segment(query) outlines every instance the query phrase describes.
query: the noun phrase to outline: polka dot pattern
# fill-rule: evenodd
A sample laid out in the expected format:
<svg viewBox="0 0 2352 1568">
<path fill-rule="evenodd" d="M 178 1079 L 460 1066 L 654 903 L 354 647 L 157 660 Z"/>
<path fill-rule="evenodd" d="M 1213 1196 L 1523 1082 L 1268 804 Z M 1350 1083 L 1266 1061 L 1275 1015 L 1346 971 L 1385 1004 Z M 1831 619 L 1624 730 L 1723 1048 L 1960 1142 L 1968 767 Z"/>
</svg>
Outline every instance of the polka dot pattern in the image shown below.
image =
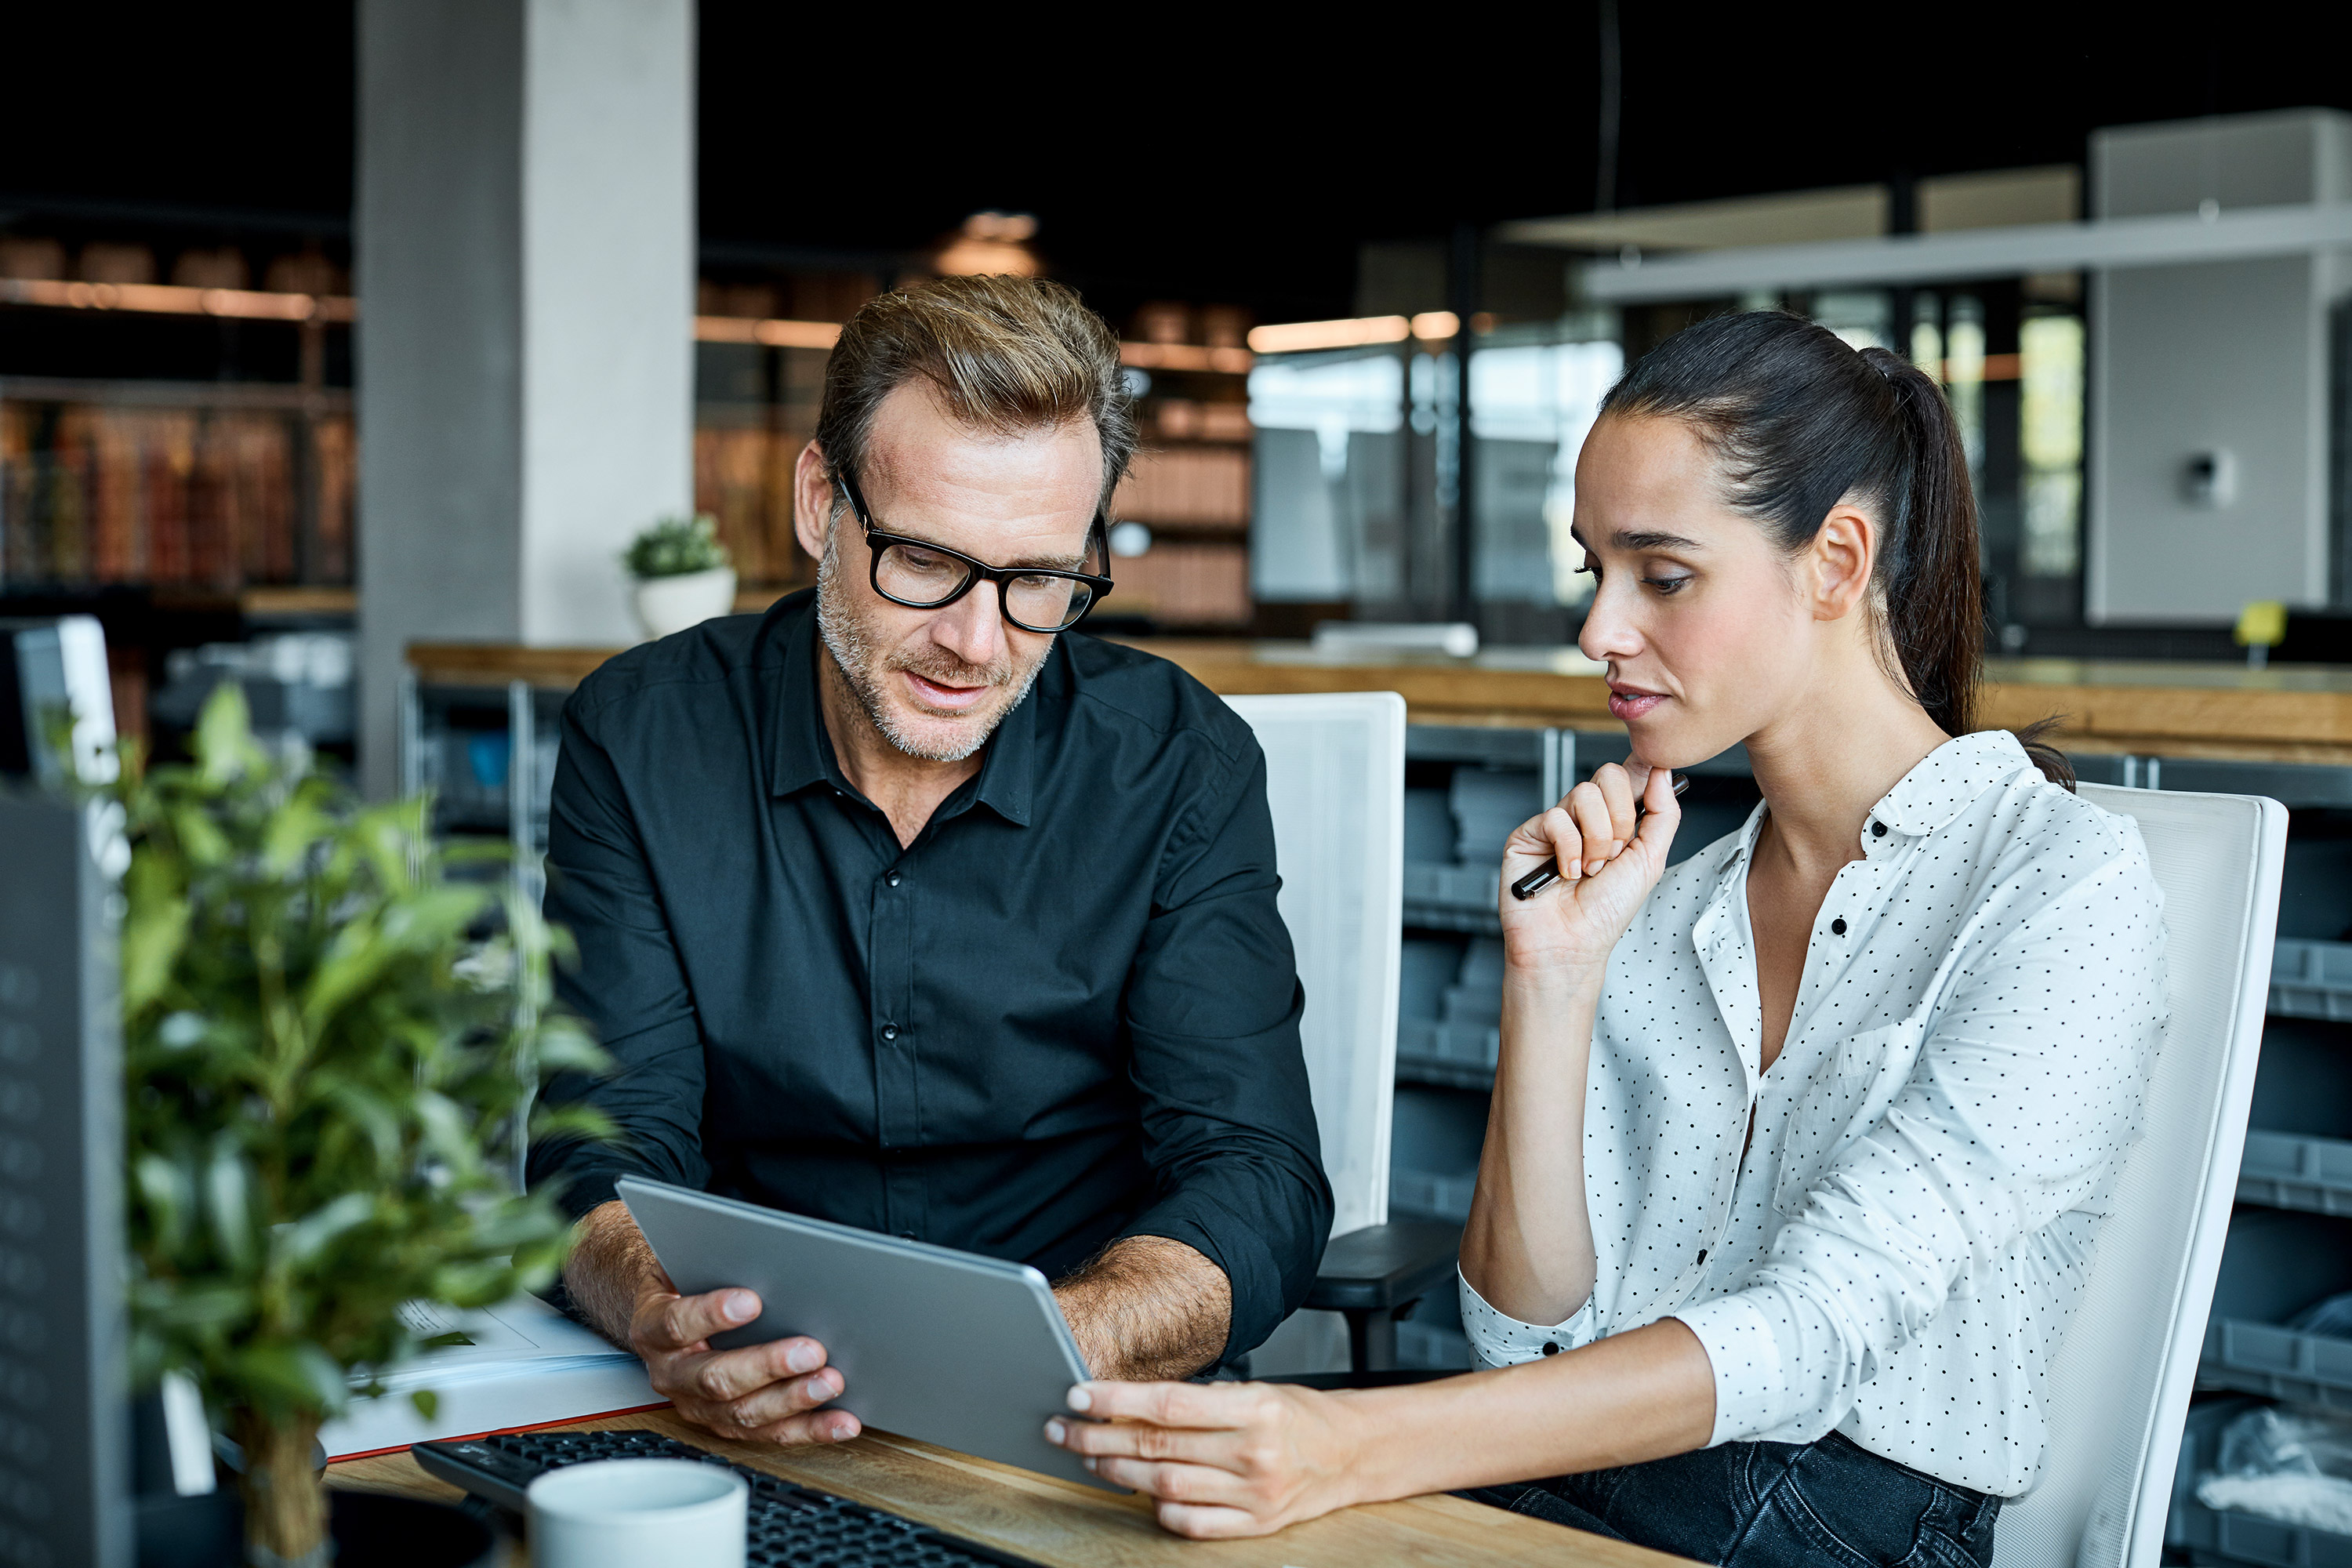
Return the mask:
<svg viewBox="0 0 2352 1568">
<path fill-rule="evenodd" d="M 1583 1146 L 1599 1273 L 1592 1297 L 1566 1323 L 1531 1326 L 1506 1317 L 1461 1283 L 1465 1326 L 1482 1362 L 1504 1365 L 1675 1316 L 1706 1345 L 1717 1389 L 1713 1439 L 1811 1442 L 1836 1429 L 1870 1450 L 1958 1486 L 2013 1497 L 2032 1486 L 2046 1441 L 2042 1381 L 2081 1288 L 2122 1155 L 2133 1140 L 2165 1013 L 2161 900 L 2136 825 L 2044 781 L 2011 735 L 1998 731 L 1958 737 L 1933 752 L 1875 806 L 1817 914 L 1783 1052 L 1766 1073 L 1745 871 L 1763 816 L 1669 870 L 1612 956 L 1596 1026 Z"/>
</svg>

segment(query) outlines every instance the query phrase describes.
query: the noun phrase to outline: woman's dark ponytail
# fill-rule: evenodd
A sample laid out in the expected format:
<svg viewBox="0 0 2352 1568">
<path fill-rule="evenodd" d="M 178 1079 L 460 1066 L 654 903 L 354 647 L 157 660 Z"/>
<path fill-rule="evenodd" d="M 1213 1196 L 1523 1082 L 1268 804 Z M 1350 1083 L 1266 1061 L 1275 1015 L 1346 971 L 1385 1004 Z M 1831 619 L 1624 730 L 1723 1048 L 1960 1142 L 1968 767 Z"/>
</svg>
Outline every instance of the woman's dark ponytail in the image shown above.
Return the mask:
<svg viewBox="0 0 2352 1568">
<path fill-rule="evenodd" d="M 1890 388 L 1903 433 L 1904 460 L 1880 501 L 1889 513 L 1880 575 L 1887 635 L 1913 694 L 1948 735 L 1973 731 L 1976 689 L 1981 672 L 1983 629 L 1978 520 L 1962 437 L 1941 389 L 1920 371 L 1889 351 L 1875 347 L 1863 350 L 1859 358 Z"/>
<path fill-rule="evenodd" d="M 1609 394 L 1601 413 L 1672 416 L 1690 423 L 1717 457 L 1732 505 L 1758 520 L 1791 553 L 1810 543 L 1833 506 L 1849 498 L 1874 508 L 1883 528 L 1874 573 L 1884 644 L 1914 697 L 1947 734 L 1973 731 L 1985 627 L 1977 512 L 1960 431 L 1940 388 L 1919 370 L 1884 348 L 1855 350 L 1815 322 L 1779 311 L 1715 317 L 1679 332 L 1638 363 Z M 2043 774 L 2072 788 L 2074 774 L 2061 753 L 2041 742 L 2041 724 L 2020 737 Z"/>
</svg>

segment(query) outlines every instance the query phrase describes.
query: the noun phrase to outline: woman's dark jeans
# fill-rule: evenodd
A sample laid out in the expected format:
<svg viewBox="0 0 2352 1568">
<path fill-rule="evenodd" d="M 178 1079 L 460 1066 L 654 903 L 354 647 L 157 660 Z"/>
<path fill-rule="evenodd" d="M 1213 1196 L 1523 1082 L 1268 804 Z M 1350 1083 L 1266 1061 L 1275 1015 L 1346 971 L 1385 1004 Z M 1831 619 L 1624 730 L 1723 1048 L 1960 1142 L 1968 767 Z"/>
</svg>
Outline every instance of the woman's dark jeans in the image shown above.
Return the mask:
<svg viewBox="0 0 2352 1568">
<path fill-rule="evenodd" d="M 1836 1563 L 1853 1568 L 1990 1568 L 1999 1500 L 1935 1479 L 1869 1452 L 1835 1433 L 1811 1445 L 1739 1441 L 1648 1463 L 1465 1492 L 1466 1497 L 1510 1510 L 1729 1568 L 1790 1568 Z"/>
</svg>

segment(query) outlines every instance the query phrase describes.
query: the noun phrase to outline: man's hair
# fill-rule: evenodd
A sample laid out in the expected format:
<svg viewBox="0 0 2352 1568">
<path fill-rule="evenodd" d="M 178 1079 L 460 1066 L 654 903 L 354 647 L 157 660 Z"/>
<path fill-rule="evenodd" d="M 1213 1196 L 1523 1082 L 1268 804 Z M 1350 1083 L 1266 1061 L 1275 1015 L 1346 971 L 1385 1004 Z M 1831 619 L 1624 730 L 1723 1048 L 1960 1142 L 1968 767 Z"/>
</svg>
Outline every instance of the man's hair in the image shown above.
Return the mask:
<svg viewBox="0 0 2352 1568">
<path fill-rule="evenodd" d="M 1072 289 L 1056 282 L 1013 276 L 948 277 L 870 300 L 845 327 L 828 362 L 815 438 L 834 479 L 845 473 L 863 483 L 872 422 L 886 395 L 919 376 L 929 380 L 952 415 L 971 426 L 1010 436 L 1090 418 L 1100 444 L 1104 475 L 1097 506 L 1106 506 L 1134 455 L 1138 437 L 1114 332 Z"/>
</svg>

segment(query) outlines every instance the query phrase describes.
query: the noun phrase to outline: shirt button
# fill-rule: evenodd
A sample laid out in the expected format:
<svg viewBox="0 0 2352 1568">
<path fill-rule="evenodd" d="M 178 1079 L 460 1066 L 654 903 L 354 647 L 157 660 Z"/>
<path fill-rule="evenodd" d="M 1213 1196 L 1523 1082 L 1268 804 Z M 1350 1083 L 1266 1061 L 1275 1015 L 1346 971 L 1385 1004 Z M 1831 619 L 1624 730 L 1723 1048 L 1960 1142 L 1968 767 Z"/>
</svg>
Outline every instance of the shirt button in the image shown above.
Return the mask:
<svg viewBox="0 0 2352 1568">
<path fill-rule="evenodd" d="M 1700 1248 L 1697 1254 L 1696 1262 L 1701 1265 L 1705 1263 L 1708 1255 L 1708 1248 Z"/>
<path fill-rule="evenodd" d="M 887 873 L 885 879 L 888 886 L 894 888 L 900 884 L 903 875 L 898 871 L 894 869 Z"/>
<path fill-rule="evenodd" d="M 1832 921 L 1831 928 L 1835 934 L 1842 935 L 1845 934 L 1847 928 L 1847 923 L 1842 917 Z"/>
<path fill-rule="evenodd" d="M 899 1030 L 895 1025 L 886 1025 L 881 1031 L 881 1037 L 885 1042 L 894 1042 L 898 1037 Z"/>
<path fill-rule="evenodd" d="M 1874 821 L 1871 827 L 1873 837 L 1883 837 L 1888 831 L 1886 825 L 1882 822 Z"/>
<path fill-rule="evenodd" d="M 1560 1348 L 1556 1342 L 1547 1341 L 1541 1348 L 1541 1353 L 1546 1356 L 1555 1355 L 1559 1352 Z"/>
</svg>

